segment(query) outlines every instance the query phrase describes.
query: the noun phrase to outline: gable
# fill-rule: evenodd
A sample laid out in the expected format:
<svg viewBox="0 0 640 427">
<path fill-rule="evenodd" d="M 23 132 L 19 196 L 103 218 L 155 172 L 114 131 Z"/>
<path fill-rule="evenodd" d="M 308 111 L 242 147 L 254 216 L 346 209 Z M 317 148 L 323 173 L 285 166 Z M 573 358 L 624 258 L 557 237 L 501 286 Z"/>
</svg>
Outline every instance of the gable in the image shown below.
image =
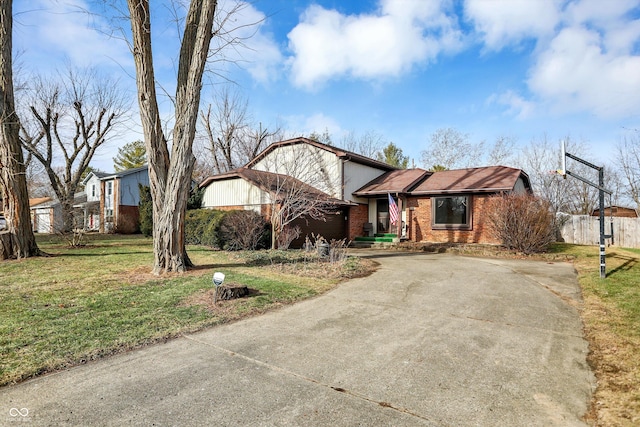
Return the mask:
<svg viewBox="0 0 640 427">
<path fill-rule="evenodd" d="M 251 164 L 251 169 L 291 176 L 335 198 L 342 198 L 342 175 L 340 158 L 333 153 L 311 144 L 301 143 L 299 144 L 288 144 L 278 145 L 263 155 L 256 158 L 256 161 Z"/>
<path fill-rule="evenodd" d="M 256 185 L 243 178 L 237 176 L 226 179 L 214 180 L 202 184 L 205 189 L 203 196 L 202 207 L 208 207 L 253 206 L 260 205 L 267 202 L 268 194 Z"/>
<path fill-rule="evenodd" d="M 291 176 L 335 198 L 351 201 L 357 199 L 351 194 L 367 182 L 388 171 L 397 169 L 395 167 L 379 161 L 306 138 L 296 138 L 273 143 L 247 164 L 246 168 L 271 172 Z"/>
</svg>

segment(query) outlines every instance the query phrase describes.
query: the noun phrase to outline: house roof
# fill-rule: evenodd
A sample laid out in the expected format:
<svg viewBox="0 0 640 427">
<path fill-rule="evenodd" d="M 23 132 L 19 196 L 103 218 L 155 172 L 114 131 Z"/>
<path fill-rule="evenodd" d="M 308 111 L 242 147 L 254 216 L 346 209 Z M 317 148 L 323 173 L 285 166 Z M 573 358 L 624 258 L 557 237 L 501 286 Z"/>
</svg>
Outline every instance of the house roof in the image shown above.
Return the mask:
<svg viewBox="0 0 640 427">
<path fill-rule="evenodd" d="M 253 159 L 245 165 L 245 168 L 251 168 L 268 154 L 278 147 L 300 144 L 307 144 L 332 153 L 338 157 L 346 161 L 352 161 L 357 163 L 374 167 L 385 171 L 396 170 L 397 168 L 386 163 L 372 159 L 368 157 L 352 152 L 333 146 L 327 145 L 311 139 L 303 137 L 299 137 L 291 139 L 273 143 L 260 153 Z"/>
<path fill-rule="evenodd" d="M 30 198 L 29 201 L 29 206 L 32 207 L 51 201 L 53 199 L 50 197 L 42 197 L 38 198 Z"/>
<path fill-rule="evenodd" d="M 531 187 L 528 175 L 519 169 L 501 166 L 486 167 L 441 171 L 435 172 L 409 192 L 413 195 L 444 194 L 451 193 L 467 193 L 496 192 L 513 190 L 519 178 L 522 178 L 526 188 L 530 189 Z"/>
<path fill-rule="evenodd" d="M 48 208 L 56 206 L 61 204 L 57 198 L 47 197 L 41 198 L 35 198 L 29 200 L 31 210 L 32 209 L 37 209 Z M 74 206 L 82 204 L 86 202 L 87 197 L 85 192 L 78 192 L 74 194 L 74 199 L 73 204 Z"/>
<path fill-rule="evenodd" d="M 284 175 L 242 167 L 225 173 L 209 177 L 200 184 L 198 188 L 205 188 L 213 182 L 232 179 L 243 179 L 267 192 L 287 192 L 293 190 L 305 193 L 311 197 L 319 198 L 331 204 L 345 205 L 350 203 L 332 197 L 321 191 L 295 178 Z"/>
<path fill-rule="evenodd" d="M 417 169 L 394 170 L 387 172 L 368 183 L 353 193 L 356 196 L 370 196 L 391 193 L 406 193 L 423 180 L 433 174 L 432 172 L 417 168 Z"/>
<path fill-rule="evenodd" d="M 106 173 L 108 172 L 96 171 L 92 171 L 83 179 L 82 184 L 86 185 L 92 174 L 101 180 L 105 180 L 124 177 L 144 170 L 148 170 L 148 166 L 146 163 L 145 165 L 135 168 L 124 170 L 125 171 Z"/>
<path fill-rule="evenodd" d="M 633 208 L 623 206 L 615 205 L 608 205 L 603 209 L 608 217 L 610 215 L 617 216 L 638 217 L 638 212 Z M 591 212 L 591 216 L 599 216 L 600 208 L 596 208 Z"/>
</svg>

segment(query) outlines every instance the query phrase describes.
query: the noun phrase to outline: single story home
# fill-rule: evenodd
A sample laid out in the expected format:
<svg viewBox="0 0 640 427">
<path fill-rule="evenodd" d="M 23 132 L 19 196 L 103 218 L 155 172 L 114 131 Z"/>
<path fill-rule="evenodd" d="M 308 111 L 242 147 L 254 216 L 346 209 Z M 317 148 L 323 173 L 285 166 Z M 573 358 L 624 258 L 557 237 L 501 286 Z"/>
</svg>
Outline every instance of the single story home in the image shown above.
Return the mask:
<svg viewBox="0 0 640 427">
<path fill-rule="evenodd" d="M 325 223 L 301 218 L 298 224 L 303 226 L 303 234 L 319 233 L 326 238 L 345 238 L 350 240 L 375 234 L 392 234 L 400 238 L 416 242 L 442 242 L 497 243 L 487 228 L 484 212 L 486 202 L 492 195 L 508 192 L 531 192 L 529 176 L 520 169 L 497 166 L 433 172 L 417 168 L 402 170 L 370 158 L 305 138 L 296 138 L 272 144 L 244 167 L 237 170 L 207 178 L 199 186 L 204 189 L 203 208 L 220 209 L 252 209 L 264 214 L 273 191 L 258 174 L 263 173 L 294 177 L 320 192 L 334 203 L 334 214 L 327 215 Z M 397 209 L 400 225 L 393 225 L 390 220 L 390 197 L 392 201 L 391 209 Z"/>
</svg>

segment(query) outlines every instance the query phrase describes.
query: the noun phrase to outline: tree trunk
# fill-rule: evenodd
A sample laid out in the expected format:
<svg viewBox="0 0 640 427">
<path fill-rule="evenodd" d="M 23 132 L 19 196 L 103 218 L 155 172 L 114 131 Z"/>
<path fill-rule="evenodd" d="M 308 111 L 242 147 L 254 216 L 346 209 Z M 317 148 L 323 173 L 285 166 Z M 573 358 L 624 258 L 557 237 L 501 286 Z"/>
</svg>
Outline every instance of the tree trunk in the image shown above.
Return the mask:
<svg viewBox="0 0 640 427">
<path fill-rule="evenodd" d="M 23 258 L 40 255 L 32 229 L 30 217 L 29 202 L 26 180 L 26 171 L 19 136 L 19 121 L 15 110 L 15 106 L 12 73 L 12 0 L 1 0 L 0 5 L 0 152 L 0 189 L 3 195 L 3 206 L 8 225 L 10 252 L 7 257 Z"/>
<path fill-rule="evenodd" d="M 172 150 L 170 158 L 157 103 L 151 44 L 151 20 L 148 0 L 128 0 L 133 38 L 133 51 L 136 68 L 136 77 L 138 88 L 138 97 L 148 156 L 150 186 L 153 202 L 154 274 L 172 271 L 182 272 L 192 265 L 186 251 L 184 236 L 184 220 L 195 158 L 192 153 L 192 149 L 200 100 L 201 84 L 212 35 L 212 29 L 217 0 L 192 0 L 187 14 L 179 61 L 175 106 L 175 124 L 172 135 Z"/>
</svg>

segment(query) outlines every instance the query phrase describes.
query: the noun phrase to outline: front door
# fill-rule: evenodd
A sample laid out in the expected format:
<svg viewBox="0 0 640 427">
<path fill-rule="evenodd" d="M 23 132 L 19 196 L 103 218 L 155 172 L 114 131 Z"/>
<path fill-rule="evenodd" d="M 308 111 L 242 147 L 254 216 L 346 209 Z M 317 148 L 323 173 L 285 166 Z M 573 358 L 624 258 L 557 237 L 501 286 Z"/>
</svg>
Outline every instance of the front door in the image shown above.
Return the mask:
<svg viewBox="0 0 640 427">
<path fill-rule="evenodd" d="M 383 199 L 377 199 L 376 210 L 376 232 L 380 234 L 386 233 L 390 233 L 389 228 L 389 202 L 387 197 Z"/>
</svg>

